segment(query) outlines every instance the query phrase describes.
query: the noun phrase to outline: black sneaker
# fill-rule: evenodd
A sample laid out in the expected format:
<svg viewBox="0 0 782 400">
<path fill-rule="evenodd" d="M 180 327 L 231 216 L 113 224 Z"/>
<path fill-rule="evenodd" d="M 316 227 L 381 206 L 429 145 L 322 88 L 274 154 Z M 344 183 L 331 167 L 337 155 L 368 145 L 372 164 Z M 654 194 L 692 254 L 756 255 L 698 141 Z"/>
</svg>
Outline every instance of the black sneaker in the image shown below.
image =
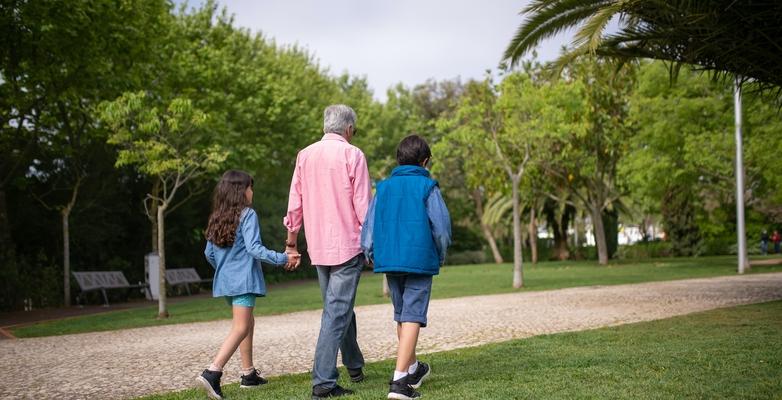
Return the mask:
<svg viewBox="0 0 782 400">
<path fill-rule="evenodd" d="M 408 382 L 407 376 L 396 381 L 389 381 L 390 388 L 387 397 L 388 399 L 403 400 L 408 400 L 420 398 L 421 394 L 415 390 Z"/>
<path fill-rule="evenodd" d="M 250 374 L 241 376 L 241 381 L 240 388 L 256 388 L 268 383 L 266 379 L 261 376 L 257 369 L 253 368 L 253 370 Z"/>
<path fill-rule="evenodd" d="M 223 372 L 217 371 L 211 371 L 206 368 L 196 379 L 203 387 L 207 393 L 208 397 L 217 400 L 223 400 L 220 384 L 220 380 Z"/>
<path fill-rule="evenodd" d="M 365 376 L 362 369 L 360 368 L 358 369 L 347 369 L 349 374 L 351 382 L 357 383 L 362 382 L 365 378 Z"/>
<path fill-rule="evenodd" d="M 428 364 L 419 361 L 418 366 L 416 370 L 413 374 L 409 374 L 406 378 L 408 383 L 412 388 L 417 389 L 421 386 L 422 382 L 430 375 L 431 370 Z"/>
<path fill-rule="evenodd" d="M 346 396 L 354 394 L 354 391 L 347 389 L 343 388 L 337 384 L 335 387 L 328 389 L 322 389 L 317 387 L 313 387 L 312 394 L 312 400 L 316 400 L 325 398 Z"/>
</svg>

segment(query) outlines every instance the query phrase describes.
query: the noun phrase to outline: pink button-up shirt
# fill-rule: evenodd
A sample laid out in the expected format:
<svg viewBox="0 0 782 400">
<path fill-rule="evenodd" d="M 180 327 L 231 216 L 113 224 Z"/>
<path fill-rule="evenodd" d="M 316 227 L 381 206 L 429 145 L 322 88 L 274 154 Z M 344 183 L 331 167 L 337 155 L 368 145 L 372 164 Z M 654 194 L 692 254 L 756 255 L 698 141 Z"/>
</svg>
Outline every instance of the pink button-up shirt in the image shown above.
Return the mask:
<svg viewBox="0 0 782 400">
<path fill-rule="evenodd" d="M 329 133 L 324 135 L 321 141 L 312 144 L 299 152 L 290 188 L 288 210 L 283 222 L 289 232 L 298 232 L 303 220 L 309 256 L 314 265 L 331 266 L 342 264 L 361 253 L 360 242 L 361 230 L 371 196 L 370 180 L 365 156 L 361 150 L 347 142 L 345 138 L 337 134 Z"/>
</svg>

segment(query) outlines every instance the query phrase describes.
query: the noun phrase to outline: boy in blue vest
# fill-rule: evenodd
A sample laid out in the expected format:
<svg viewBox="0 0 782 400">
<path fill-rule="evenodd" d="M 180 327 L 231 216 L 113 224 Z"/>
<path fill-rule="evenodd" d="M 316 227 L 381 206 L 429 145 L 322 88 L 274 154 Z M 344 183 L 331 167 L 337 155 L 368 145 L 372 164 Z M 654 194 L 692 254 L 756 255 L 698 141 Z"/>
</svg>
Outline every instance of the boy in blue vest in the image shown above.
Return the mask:
<svg viewBox="0 0 782 400">
<path fill-rule="evenodd" d="M 386 273 L 393 305 L 399 343 L 397 361 L 387 398 L 405 400 L 418 398 L 421 394 L 416 391 L 431 372 L 429 365 L 417 360 L 415 350 L 420 328 L 426 326 L 433 275 L 437 275 L 444 261 L 447 247 L 451 244 L 451 224 L 449 214 L 436 181 L 430 178 L 428 167 L 431 160 L 431 151 L 425 140 L 417 135 L 409 135 L 401 141 L 397 150 L 398 165 L 389 178 L 378 183 L 375 197 L 370 204 L 362 231 L 362 248 L 367 258 L 374 263 L 374 273 Z"/>
</svg>

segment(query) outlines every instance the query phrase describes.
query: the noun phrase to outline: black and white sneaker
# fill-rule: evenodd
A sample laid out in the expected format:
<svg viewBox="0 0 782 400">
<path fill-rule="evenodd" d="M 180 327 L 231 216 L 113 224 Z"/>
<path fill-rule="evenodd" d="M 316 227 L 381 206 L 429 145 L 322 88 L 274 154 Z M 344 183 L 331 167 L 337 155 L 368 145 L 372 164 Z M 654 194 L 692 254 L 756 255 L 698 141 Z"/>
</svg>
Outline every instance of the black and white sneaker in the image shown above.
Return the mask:
<svg viewBox="0 0 782 400">
<path fill-rule="evenodd" d="M 348 373 L 352 382 L 357 383 L 362 382 L 365 378 L 365 376 L 363 372 L 363 369 L 359 368 L 360 369 L 348 369 Z"/>
<path fill-rule="evenodd" d="M 425 379 L 429 377 L 431 370 L 429 365 L 425 363 L 419 361 L 416 371 L 412 374 L 406 375 L 407 382 L 412 388 L 417 389 L 419 388 Z"/>
<path fill-rule="evenodd" d="M 338 397 L 346 396 L 354 394 L 354 391 L 347 389 L 343 388 L 337 384 L 335 387 L 328 389 L 323 389 L 319 387 L 313 387 L 312 394 L 312 400 L 316 400 L 325 398 Z"/>
<path fill-rule="evenodd" d="M 253 370 L 250 374 L 246 375 L 242 375 L 241 378 L 240 388 L 257 388 L 269 382 L 261 376 L 257 369 L 253 368 Z"/>
<path fill-rule="evenodd" d="M 421 394 L 415 390 L 408 382 L 407 376 L 396 381 L 390 381 L 389 384 L 390 385 L 389 390 L 387 397 L 388 399 L 403 400 L 408 400 L 420 398 Z"/>
<path fill-rule="evenodd" d="M 220 384 L 220 380 L 223 372 L 217 371 L 211 371 L 206 368 L 195 380 L 200 383 L 205 390 L 209 398 L 217 400 L 223 400 Z"/>
</svg>

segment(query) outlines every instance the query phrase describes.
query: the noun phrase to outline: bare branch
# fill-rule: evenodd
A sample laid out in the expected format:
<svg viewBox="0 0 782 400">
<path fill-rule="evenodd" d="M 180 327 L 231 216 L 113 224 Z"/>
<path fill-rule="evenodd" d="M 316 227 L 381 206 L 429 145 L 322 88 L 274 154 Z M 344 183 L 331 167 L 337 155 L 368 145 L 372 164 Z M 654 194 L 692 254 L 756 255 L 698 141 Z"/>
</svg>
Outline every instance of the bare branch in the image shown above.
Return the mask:
<svg viewBox="0 0 782 400">
<path fill-rule="evenodd" d="M 195 196 L 202 193 L 206 190 L 202 187 L 194 190 L 190 189 L 188 191 L 188 195 L 177 203 L 167 209 L 165 214 L 167 215 L 175 211 L 179 207 Z M 191 185 L 187 188 L 192 188 L 192 185 Z"/>
</svg>

